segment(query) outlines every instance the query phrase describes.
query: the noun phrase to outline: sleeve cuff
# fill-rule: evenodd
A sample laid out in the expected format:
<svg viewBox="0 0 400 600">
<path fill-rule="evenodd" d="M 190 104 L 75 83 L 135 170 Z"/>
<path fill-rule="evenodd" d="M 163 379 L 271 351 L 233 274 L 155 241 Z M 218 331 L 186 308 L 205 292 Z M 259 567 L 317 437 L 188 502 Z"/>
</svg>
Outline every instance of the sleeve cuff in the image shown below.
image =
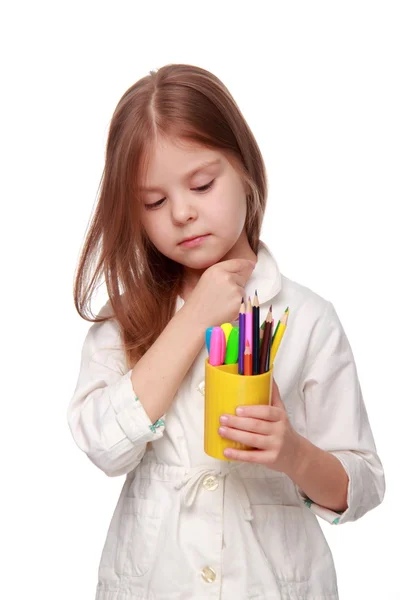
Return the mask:
<svg viewBox="0 0 400 600">
<path fill-rule="evenodd" d="M 334 511 L 325 507 L 319 505 L 310 500 L 298 486 L 296 486 L 296 490 L 300 498 L 307 507 L 317 516 L 321 518 L 331 524 L 338 524 L 342 522 L 342 516 L 346 513 L 338 512 Z"/>
<path fill-rule="evenodd" d="M 359 516 L 358 511 L 357 500 L 355 492 L 356 489 L 362 489 L 363 482 L 361 480 L 357 460 L 352 460 L 350 469 L 350 461 L 345 459 L 349 452 L 345 451 L 331 452 L 341 463 L 348 477 L 347 508 L 345 511 L 335 511 L 317 504 L 305 495 L 303 491 L 297 485 L 296 488 L 299 496 L 306 506 L 315 514 L 331 524 L 342 524 L 348 521 L 355 521 Z"/>
<path fill-rule="evenodd" d="M 336 512 L 324 507 L 322 507 L 310 500 L 297 485 L 296 490 L 301 499 L 310 509 L 315 514 L 332 524 L 341 524 L 358 520 L 366 513 L 376 507 L 382 502 L 385 491 L 385 481 L 382 465 L 375 452 L 365 452 L 344 450 L 330 452 L 340 461 L 348 477 L 347 504 L 347 509 L 342 512 Z"/>
<path fill-rule="evenodd" d="M 133 443 L 145 443 L 154 441 L 162 437 L 165 427 L 165 414 L 154 423 L 152 423 L 139 399 L 134 392 L 131 380 L 132 368 L 114 384 L 114 393 L 110 397 L 117 421 L 127 438 Z"/>
</svg>

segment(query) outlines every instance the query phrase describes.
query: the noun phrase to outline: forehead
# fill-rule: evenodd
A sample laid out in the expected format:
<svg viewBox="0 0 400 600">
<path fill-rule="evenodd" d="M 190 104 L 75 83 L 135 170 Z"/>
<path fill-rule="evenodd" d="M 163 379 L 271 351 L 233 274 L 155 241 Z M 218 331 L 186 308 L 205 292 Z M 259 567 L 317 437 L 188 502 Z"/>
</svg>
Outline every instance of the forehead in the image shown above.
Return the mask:
<svg viewBox="0 0 400 600">
<path fill-rule="evenodd" d="M 149 152 L 147 170 L 144 176 L 144 188 L 149 189 L 149 188 L 167 184 L 171 181 L 176 179 L 183 180 L 193 176 L 199 171 L 217 169 L 227 163 L 227 160 L 223 153 L 215 149 L 211 149 L 192 143 L 180 140 L 174 140 L 162 138 L 158 138 L 152 145 Z"/>
</svg>

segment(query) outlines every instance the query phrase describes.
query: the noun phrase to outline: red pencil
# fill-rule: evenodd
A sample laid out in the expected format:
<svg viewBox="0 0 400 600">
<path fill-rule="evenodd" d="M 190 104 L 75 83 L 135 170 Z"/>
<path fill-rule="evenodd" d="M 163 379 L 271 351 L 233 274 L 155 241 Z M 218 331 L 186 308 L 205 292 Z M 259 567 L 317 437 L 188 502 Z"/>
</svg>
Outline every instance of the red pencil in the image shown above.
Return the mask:
<svg viewBox="0 0 400 600">
<path fill-rule="evenodd" d="M 244 375 L 247 376 L 252 375 L 252 354 L 250 350 L 250 344 L 248 339 L 246 339 L 246 345 L 244 355 Z"/>
</svg>

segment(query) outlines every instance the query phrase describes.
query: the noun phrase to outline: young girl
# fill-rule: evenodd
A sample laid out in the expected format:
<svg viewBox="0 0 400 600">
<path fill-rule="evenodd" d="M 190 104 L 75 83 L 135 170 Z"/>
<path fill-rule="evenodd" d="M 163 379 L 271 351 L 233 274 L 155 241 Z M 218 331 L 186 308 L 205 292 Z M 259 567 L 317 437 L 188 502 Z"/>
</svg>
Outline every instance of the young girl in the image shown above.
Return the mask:
<svg viewBox="0 0 400 600">
<path fill-rule="evenodd" d="M 110 125 L 102 187 L 97 208 L 84 245 L 75 283 L 75 306 L 82 317 L 93 322 L 84 341 L 79 379 L 68 409 L 68 423 L 75 442 L 107 476 L 126 475 L 101 556 L 96 600 L 279 600 L 336 600 L 338 596 L 335 569 L 330 551 L 316 516 L 336 525 L 358 519 L 382 501 L 385 488 L 384 476 L 367 416 L 351 348 L 332 303 L 281 274 L 273 254 L 259 238 L 267 197 L 266 173 L 259 147 L 236 103 L 219 79 L 203 69 L 187 65 L 168 65 L 136 82 L 120 99 Z M 205 329 L 237 319 L 242 297 L 253 295 L 257 289 L 262 323 L 272 303 L 275 318 L 290 306 L 290 319 L 274 365 L 272 406 L 250 406 L 234 415 L 221 415 L 220 436 L 249 445 L 254 450 L 227 452 L 228 462 L 211 458 L 203 450 L 204 417 Z M 91 297 L 101 274 L 105 277 L 109 300 L 94 320 L 87 311 Z"/>
</svg>

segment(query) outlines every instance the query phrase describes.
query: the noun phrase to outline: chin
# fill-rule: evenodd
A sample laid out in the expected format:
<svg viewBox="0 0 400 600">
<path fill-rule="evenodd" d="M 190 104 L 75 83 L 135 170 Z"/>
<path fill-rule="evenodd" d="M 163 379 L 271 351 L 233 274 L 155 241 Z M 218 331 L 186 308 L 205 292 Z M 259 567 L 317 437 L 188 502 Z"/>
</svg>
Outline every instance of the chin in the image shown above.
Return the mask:
<svg viewBox="0 0 400 600">
<path fill-rule="evenodd" d="M 202 258 L 198 257 L 200 258 L 189 260 L 180 263 L 185 267 L 190 269 L 199 270 L 204 270 L 212 266 L 213 265 L 219 261 L 213 258 Z"/>
<path fill-rule="evenodd" d="M 229 253 L 233 245 L 225 243 L 223 244 L 219 243 L 219 248 L 197 248 L 188 249 L 182 254 L 177 254 L 172 258 L 187 268 L 197 270 L 204 270 L 221 261 Z"/>
</svg>

